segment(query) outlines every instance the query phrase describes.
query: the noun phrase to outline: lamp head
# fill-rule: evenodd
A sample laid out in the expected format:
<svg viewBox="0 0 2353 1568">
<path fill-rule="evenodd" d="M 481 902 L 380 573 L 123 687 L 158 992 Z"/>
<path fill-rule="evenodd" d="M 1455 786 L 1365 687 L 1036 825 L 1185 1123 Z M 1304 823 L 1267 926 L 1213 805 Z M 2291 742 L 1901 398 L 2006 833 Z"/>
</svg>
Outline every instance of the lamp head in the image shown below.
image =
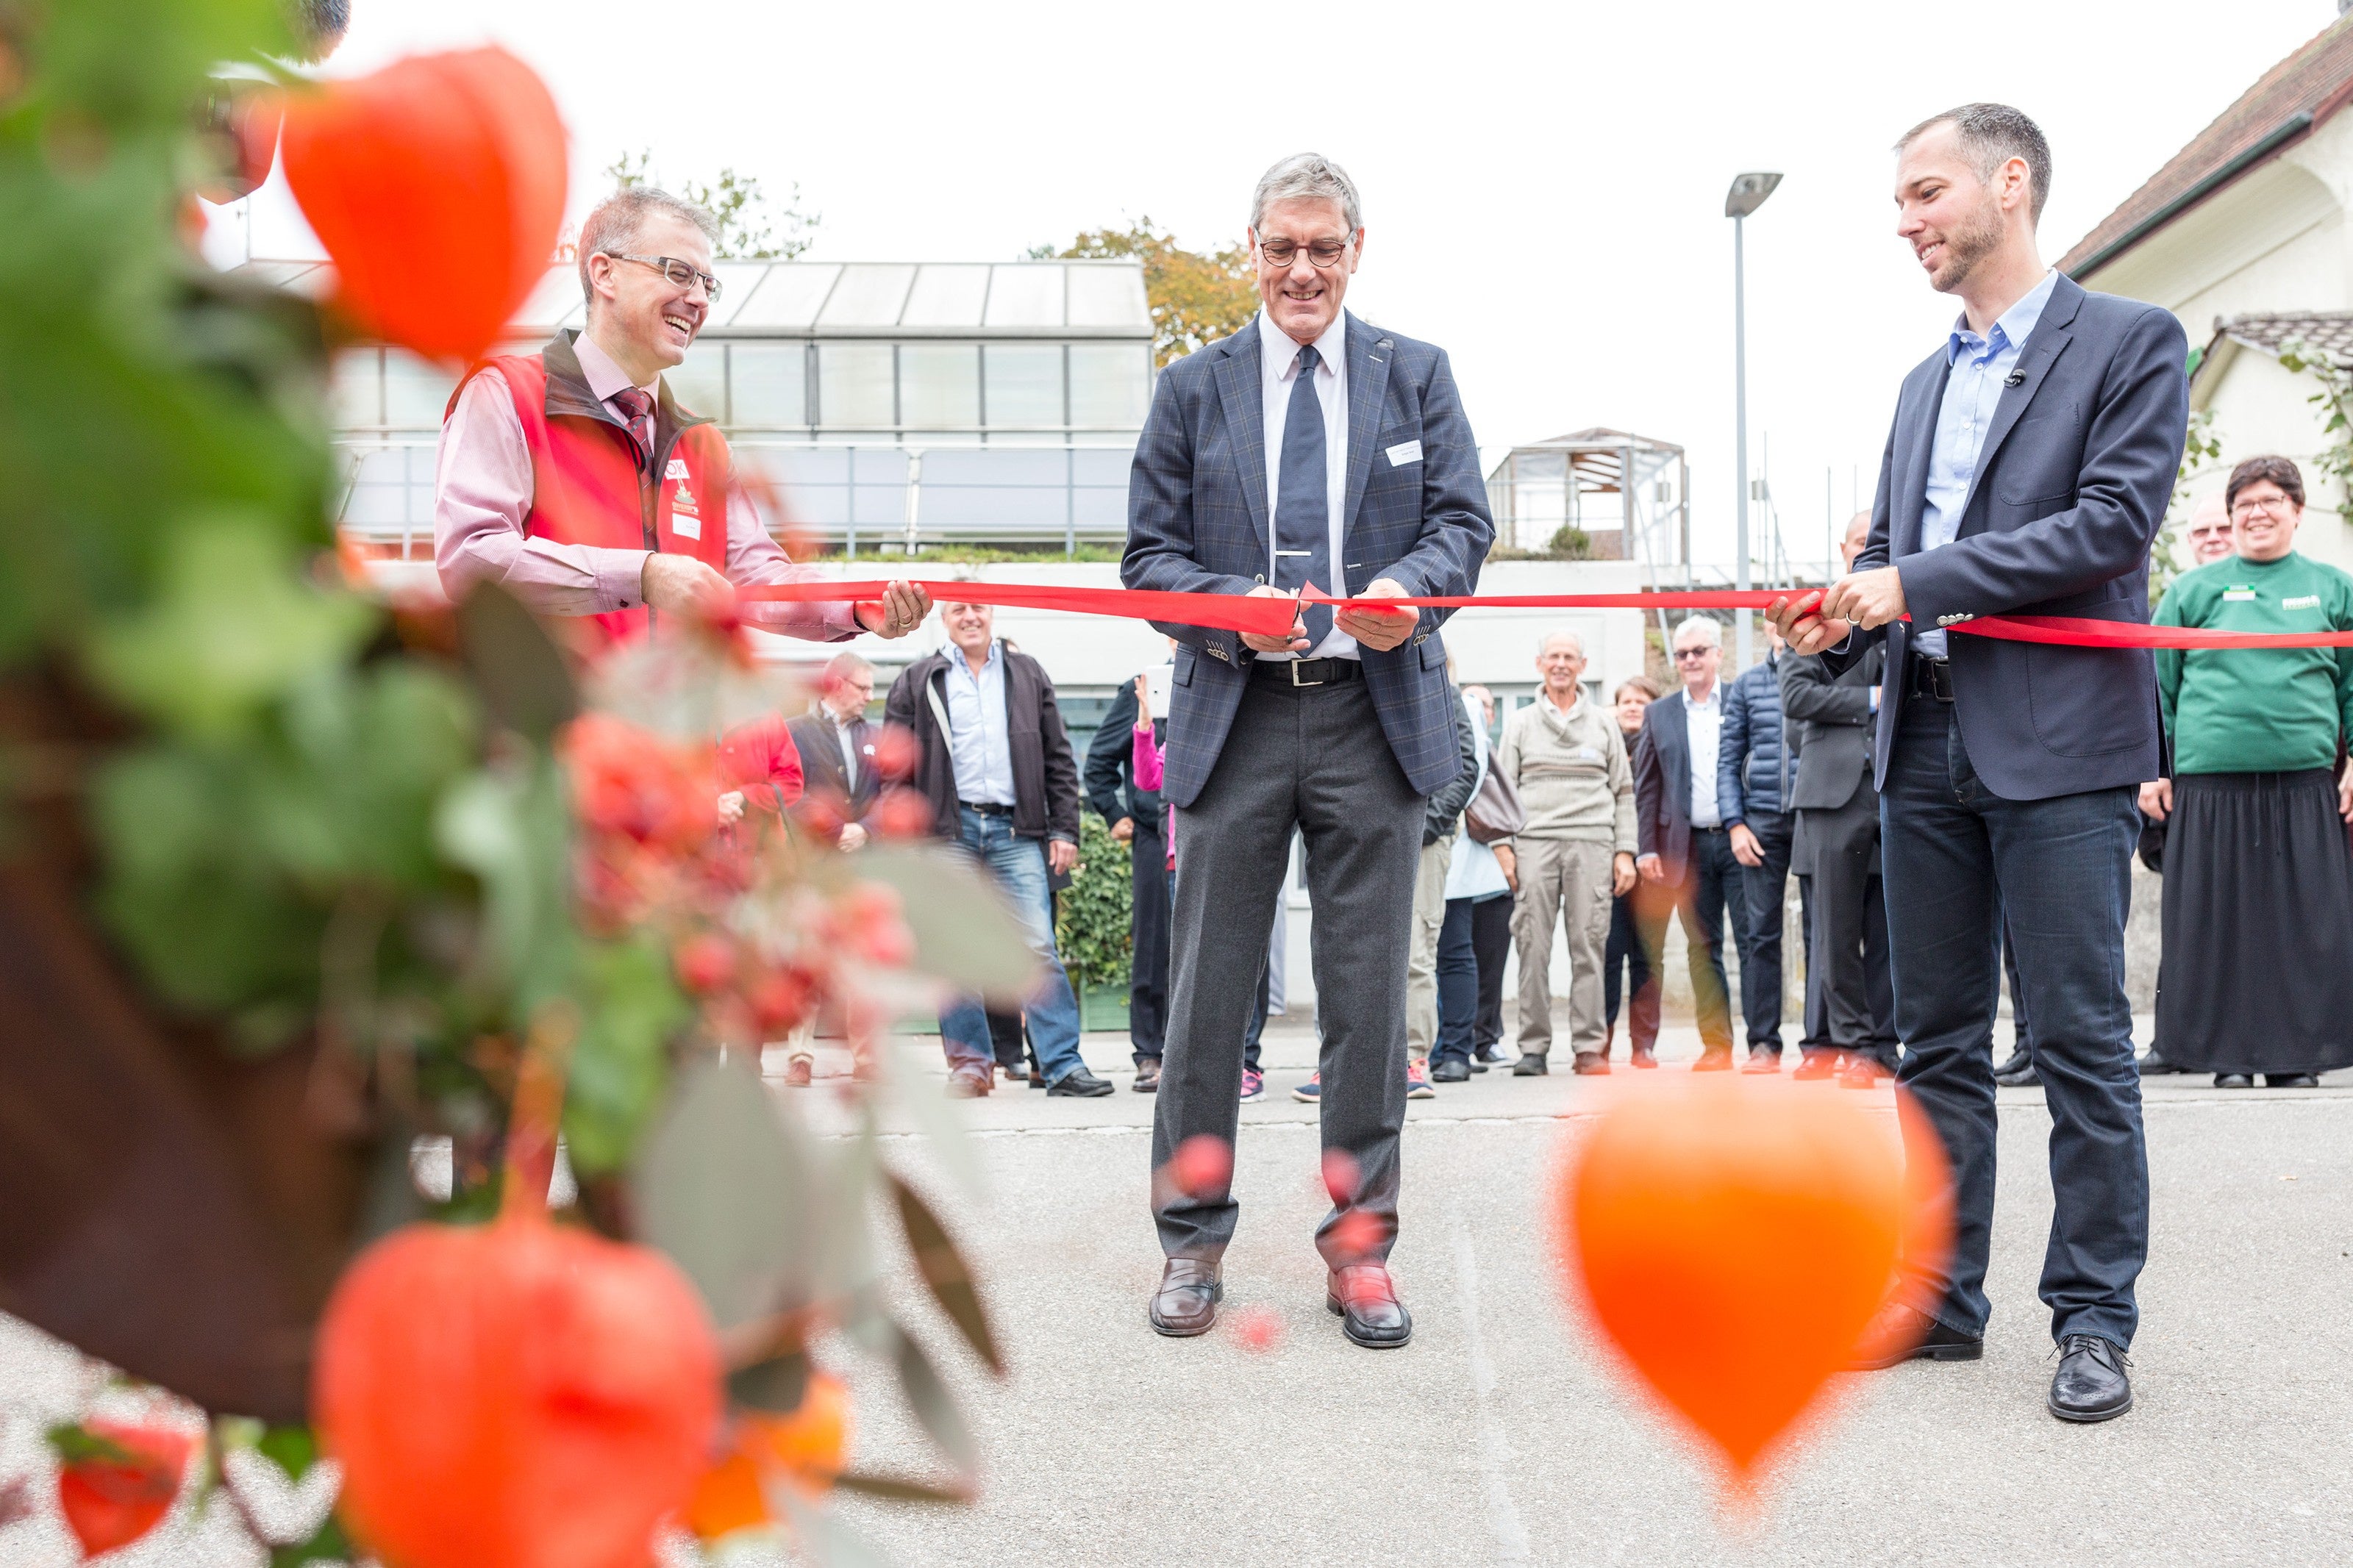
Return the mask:
<svg viewBox="0 0 2353 1568">
<path fill-rule="evenodd" d="M 1783 177 L 1779 173 L 1750 172 L 1736 175 L 1725 198 L 1725 216 L 1743 219 L 1759 208 L 1778 185 Z"/>
</svg>

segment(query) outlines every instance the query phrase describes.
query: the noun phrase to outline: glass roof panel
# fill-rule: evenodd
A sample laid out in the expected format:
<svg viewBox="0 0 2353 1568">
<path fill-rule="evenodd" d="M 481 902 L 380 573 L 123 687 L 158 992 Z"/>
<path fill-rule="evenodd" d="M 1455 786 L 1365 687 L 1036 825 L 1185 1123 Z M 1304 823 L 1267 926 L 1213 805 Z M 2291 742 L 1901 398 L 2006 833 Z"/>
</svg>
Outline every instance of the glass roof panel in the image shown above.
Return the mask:
<svg viewBox="0 0 2353 1568">
<path fill-rule="evenodd" d="M 712 312 L 707 325 L 724 325 L 757 289 L 770 265 L 767 261 L 723 261 L 714 262 L 713 270 L 722 281 L 722 298 Z"/>
<path fill-rule="evenodd" d="M 819 317 L 818 326 L 841 328 L 896 326 L 917 268 L 912 264 L 847 264 Z"/>
<path fill-rule="evenodd" d="M 1066 269 L 1068 288 L 1068 324 L 1073 328 L 1128 326 L 1149 331 L 1151 322 L 1141 269 L 1135 267 L 1072 265 Z"/>
<path fill-rule="evenodd" d="M 1018 263 L 995 265 L 984 324 L 992 327 L 1059 327 L 1064 324 L 1064 276 L 1071 268 L 1053 263 Z"/>
<path fill-rule="evenodd" d="M 958 265 L 929 264 L 920 268 L 898 324 L 913 327 L 976 327 L 981 323 L 984 304 L 987 296 L 990 268 L 985 264 Z"/>
<path fill-rule="evenodd" d="M 837 264 L 777 264 L 768 267 L 765 277 L 735 310 L 728 321 L 729 327 L 805 328 L 811 323 L 842 268 Z"/>
</svg>

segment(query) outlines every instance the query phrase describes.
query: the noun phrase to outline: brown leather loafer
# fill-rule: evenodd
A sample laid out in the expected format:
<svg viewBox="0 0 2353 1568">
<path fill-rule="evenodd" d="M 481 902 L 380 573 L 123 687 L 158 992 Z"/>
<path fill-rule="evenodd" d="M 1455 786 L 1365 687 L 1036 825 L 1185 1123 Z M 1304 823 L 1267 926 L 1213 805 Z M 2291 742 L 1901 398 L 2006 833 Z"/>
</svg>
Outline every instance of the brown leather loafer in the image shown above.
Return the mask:
<svg viewBox="0 0 2353 1568">
<path fill-rule="evenodd" d="M 993 1076 L 987 1069 L 975 1066 L 956 1068 L 948 1075 L 945 1091 L 948 1098 L 975 1099 L 987 1096 L 992 1087 Z"/>
<path fill-rule="evenodd" d="M 1148 1306 L 1148 1317 L 1153 1330 L 1166 1337 L 1193 1337 L 1205 1332 L 1215 1323 L 1217 1305 L 1223 1296 L 1219 1265 L 1217 1261 L 1185 1258 L 1172 1258 L 1166 1260 L 1160 1283 Z"/>
<path fill-rule="evenodd" d="M 1412 1330 L 1411 1316 L 1397 1296 L 1393 1280 L 1384 1265 L 1369 1263 L 1346 1266 L 1331 1271 L 1327 1285 L 1327 1310 L 1343 1320 L 1344 1335 L 1356 1345 L 1372 1349 L 1399 1348 L 1409 1342 Z"/>
</svg>

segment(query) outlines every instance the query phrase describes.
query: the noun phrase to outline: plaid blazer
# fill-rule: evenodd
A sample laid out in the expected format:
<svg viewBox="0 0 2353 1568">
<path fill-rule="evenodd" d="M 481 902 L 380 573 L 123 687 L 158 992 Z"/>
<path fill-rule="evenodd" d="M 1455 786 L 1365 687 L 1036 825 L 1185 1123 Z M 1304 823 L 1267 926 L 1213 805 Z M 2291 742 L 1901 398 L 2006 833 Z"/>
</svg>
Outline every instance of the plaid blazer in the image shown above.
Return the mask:
<svg viewBox="0 0 2353 1568">
<path fill-rule="evenodd" d="M 1344 537 L 1345 582 L 1354 588 L 1388 576 L 1418 596 L 1469 595 L 1494 535 L 1473 438 L 1442 350 L 1366 324 L 1350 313 L 1345 334 L 1348 441 Z M 1260 327 L 1257 322 L 1172 364 L 1162 374 L 1132 468 L 1123 583 L 1134 589 L 1244 594 L 1266 581 L 1271 560 Z M 1413 788 L 1429 795 L 1460 768 L 1440 626 L 1451 612 L 1424 609 L 1409 640 L 1392 651 L 1361 649 L 1366 679 L 1387 742 Z M 1163 795 L 1179 807 L 1194 804 L 1216 764 L 1255 658 L 1235 632 L 1169 624 L 1159 628 L 1177 639 Z"/>
</svg>

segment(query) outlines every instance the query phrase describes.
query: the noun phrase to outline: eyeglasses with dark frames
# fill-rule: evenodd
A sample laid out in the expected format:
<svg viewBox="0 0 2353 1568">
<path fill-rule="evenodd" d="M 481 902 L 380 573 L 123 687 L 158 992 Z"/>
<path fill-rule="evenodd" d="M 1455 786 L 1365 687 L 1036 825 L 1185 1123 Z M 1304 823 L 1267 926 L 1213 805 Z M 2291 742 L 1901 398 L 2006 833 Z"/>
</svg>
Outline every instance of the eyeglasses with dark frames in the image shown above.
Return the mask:
<svg viewBox="0 0 2353 1568">
<path fill-rule="evenodd" d="M 1698 659 L 1715 650 L 1712 646 L 1703 645 L 1698 647 L 1674 649 L 1672 657 L 1675 660 Z"/>
<path fill-rule="evenodd" d="M 672 285 L 681 289 L 690 289 L 697 279 L 703 284 L 708 300 L 715 303 L 721 298 L 723 285 L 718 278 L 678 258 L 667 257 L 645 257 L 605 250 L 601 254 L 649 267 L 662 273 Z"/>
<path fill-rule="evenodd" d="M 1304 247 L 1312 265 L 1320 269 L 1327 269 L 1337 265 L 1353 240 L 1326 240 L 1310 241 Z M 1286 268 L 1293 265 L 1303 247 L 1295 241 L 1277 238 L 1259 241 L 1259 253 L 1268 264 L 1280 268 Z"/>
</svg>

